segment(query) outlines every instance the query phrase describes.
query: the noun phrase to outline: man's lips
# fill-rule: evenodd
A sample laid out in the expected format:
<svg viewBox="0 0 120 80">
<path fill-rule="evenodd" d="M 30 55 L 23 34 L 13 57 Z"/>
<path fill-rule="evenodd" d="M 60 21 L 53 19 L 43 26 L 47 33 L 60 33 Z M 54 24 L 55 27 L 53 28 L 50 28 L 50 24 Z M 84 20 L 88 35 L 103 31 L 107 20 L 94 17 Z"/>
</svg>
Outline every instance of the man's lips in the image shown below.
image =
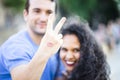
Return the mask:
<svg viewBox="0 0 120 80">
<path fill-rule="evenodd" d="M 44 27 L 48 24 L 44 23 L 38 23 L 37 25 L 41 27 Z"/>
</svg>

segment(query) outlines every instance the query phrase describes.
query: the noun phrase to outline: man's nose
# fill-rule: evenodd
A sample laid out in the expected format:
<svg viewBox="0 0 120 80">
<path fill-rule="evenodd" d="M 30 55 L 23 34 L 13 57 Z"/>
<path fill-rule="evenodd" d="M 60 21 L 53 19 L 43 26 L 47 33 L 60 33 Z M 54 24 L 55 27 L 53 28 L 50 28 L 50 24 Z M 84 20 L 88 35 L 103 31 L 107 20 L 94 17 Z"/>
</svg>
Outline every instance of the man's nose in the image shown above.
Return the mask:
<svg viewBox="0 0 120 80">
<path fill-rule="evenodd" d="M 44 12 L 43 11 L 40 15 L 40 20 L 43 21 L 47 21 L 48 17 L 48 15 Z"/>
</svg>

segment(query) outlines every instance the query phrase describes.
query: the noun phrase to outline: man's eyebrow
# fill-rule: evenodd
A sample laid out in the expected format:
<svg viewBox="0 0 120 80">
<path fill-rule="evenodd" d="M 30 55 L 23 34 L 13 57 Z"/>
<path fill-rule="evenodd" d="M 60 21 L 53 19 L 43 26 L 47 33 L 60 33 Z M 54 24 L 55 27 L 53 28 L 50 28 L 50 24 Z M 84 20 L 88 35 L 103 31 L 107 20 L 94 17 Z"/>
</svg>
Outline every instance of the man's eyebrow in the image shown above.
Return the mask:
<svg viewBox="0 0 120 80">
<path fill-rule="evenodd" d="M 33 8 L 33 10 L 40 9 L 38 8 Z"/>
<path fill-rule="evenodd" d="M 32 10 L 34 11 L 35 10 L 42 10 L 38 8 L 33 8 Z"/>
</svg>

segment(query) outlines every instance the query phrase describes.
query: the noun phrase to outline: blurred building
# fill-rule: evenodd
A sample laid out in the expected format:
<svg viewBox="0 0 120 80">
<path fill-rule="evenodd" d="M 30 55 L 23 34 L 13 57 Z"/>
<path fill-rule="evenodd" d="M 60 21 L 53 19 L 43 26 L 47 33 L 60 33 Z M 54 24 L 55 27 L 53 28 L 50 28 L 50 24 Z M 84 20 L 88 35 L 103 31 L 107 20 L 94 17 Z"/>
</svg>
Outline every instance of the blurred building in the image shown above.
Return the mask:
<svg viewBox="0 0 120 80">
<path fill-rule="evenodd" d="M 1 1 L 1 0 L 0 1 L 0 28 L 2 28 L 4 26 L 5 22 L 5 13 L 3 9 L 3 7 Z"/>
</svg>

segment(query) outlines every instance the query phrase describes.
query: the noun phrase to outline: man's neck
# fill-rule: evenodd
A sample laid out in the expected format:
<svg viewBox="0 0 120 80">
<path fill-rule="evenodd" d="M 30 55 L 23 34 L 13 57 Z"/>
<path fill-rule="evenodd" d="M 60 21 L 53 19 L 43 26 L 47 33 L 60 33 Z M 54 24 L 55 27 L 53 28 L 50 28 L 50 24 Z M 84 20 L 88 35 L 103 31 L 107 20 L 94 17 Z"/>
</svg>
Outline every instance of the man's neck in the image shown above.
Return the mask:
<svg viewBox="0 0 120 80">
<path fill-rule="evenodd" d="M 28 31 L 28 32 L 31 38 L 36 45 L 40 45 L 42 37 L 44 36 L 42 35 L 38 35 L 29 30 Z"/>
</svg>

